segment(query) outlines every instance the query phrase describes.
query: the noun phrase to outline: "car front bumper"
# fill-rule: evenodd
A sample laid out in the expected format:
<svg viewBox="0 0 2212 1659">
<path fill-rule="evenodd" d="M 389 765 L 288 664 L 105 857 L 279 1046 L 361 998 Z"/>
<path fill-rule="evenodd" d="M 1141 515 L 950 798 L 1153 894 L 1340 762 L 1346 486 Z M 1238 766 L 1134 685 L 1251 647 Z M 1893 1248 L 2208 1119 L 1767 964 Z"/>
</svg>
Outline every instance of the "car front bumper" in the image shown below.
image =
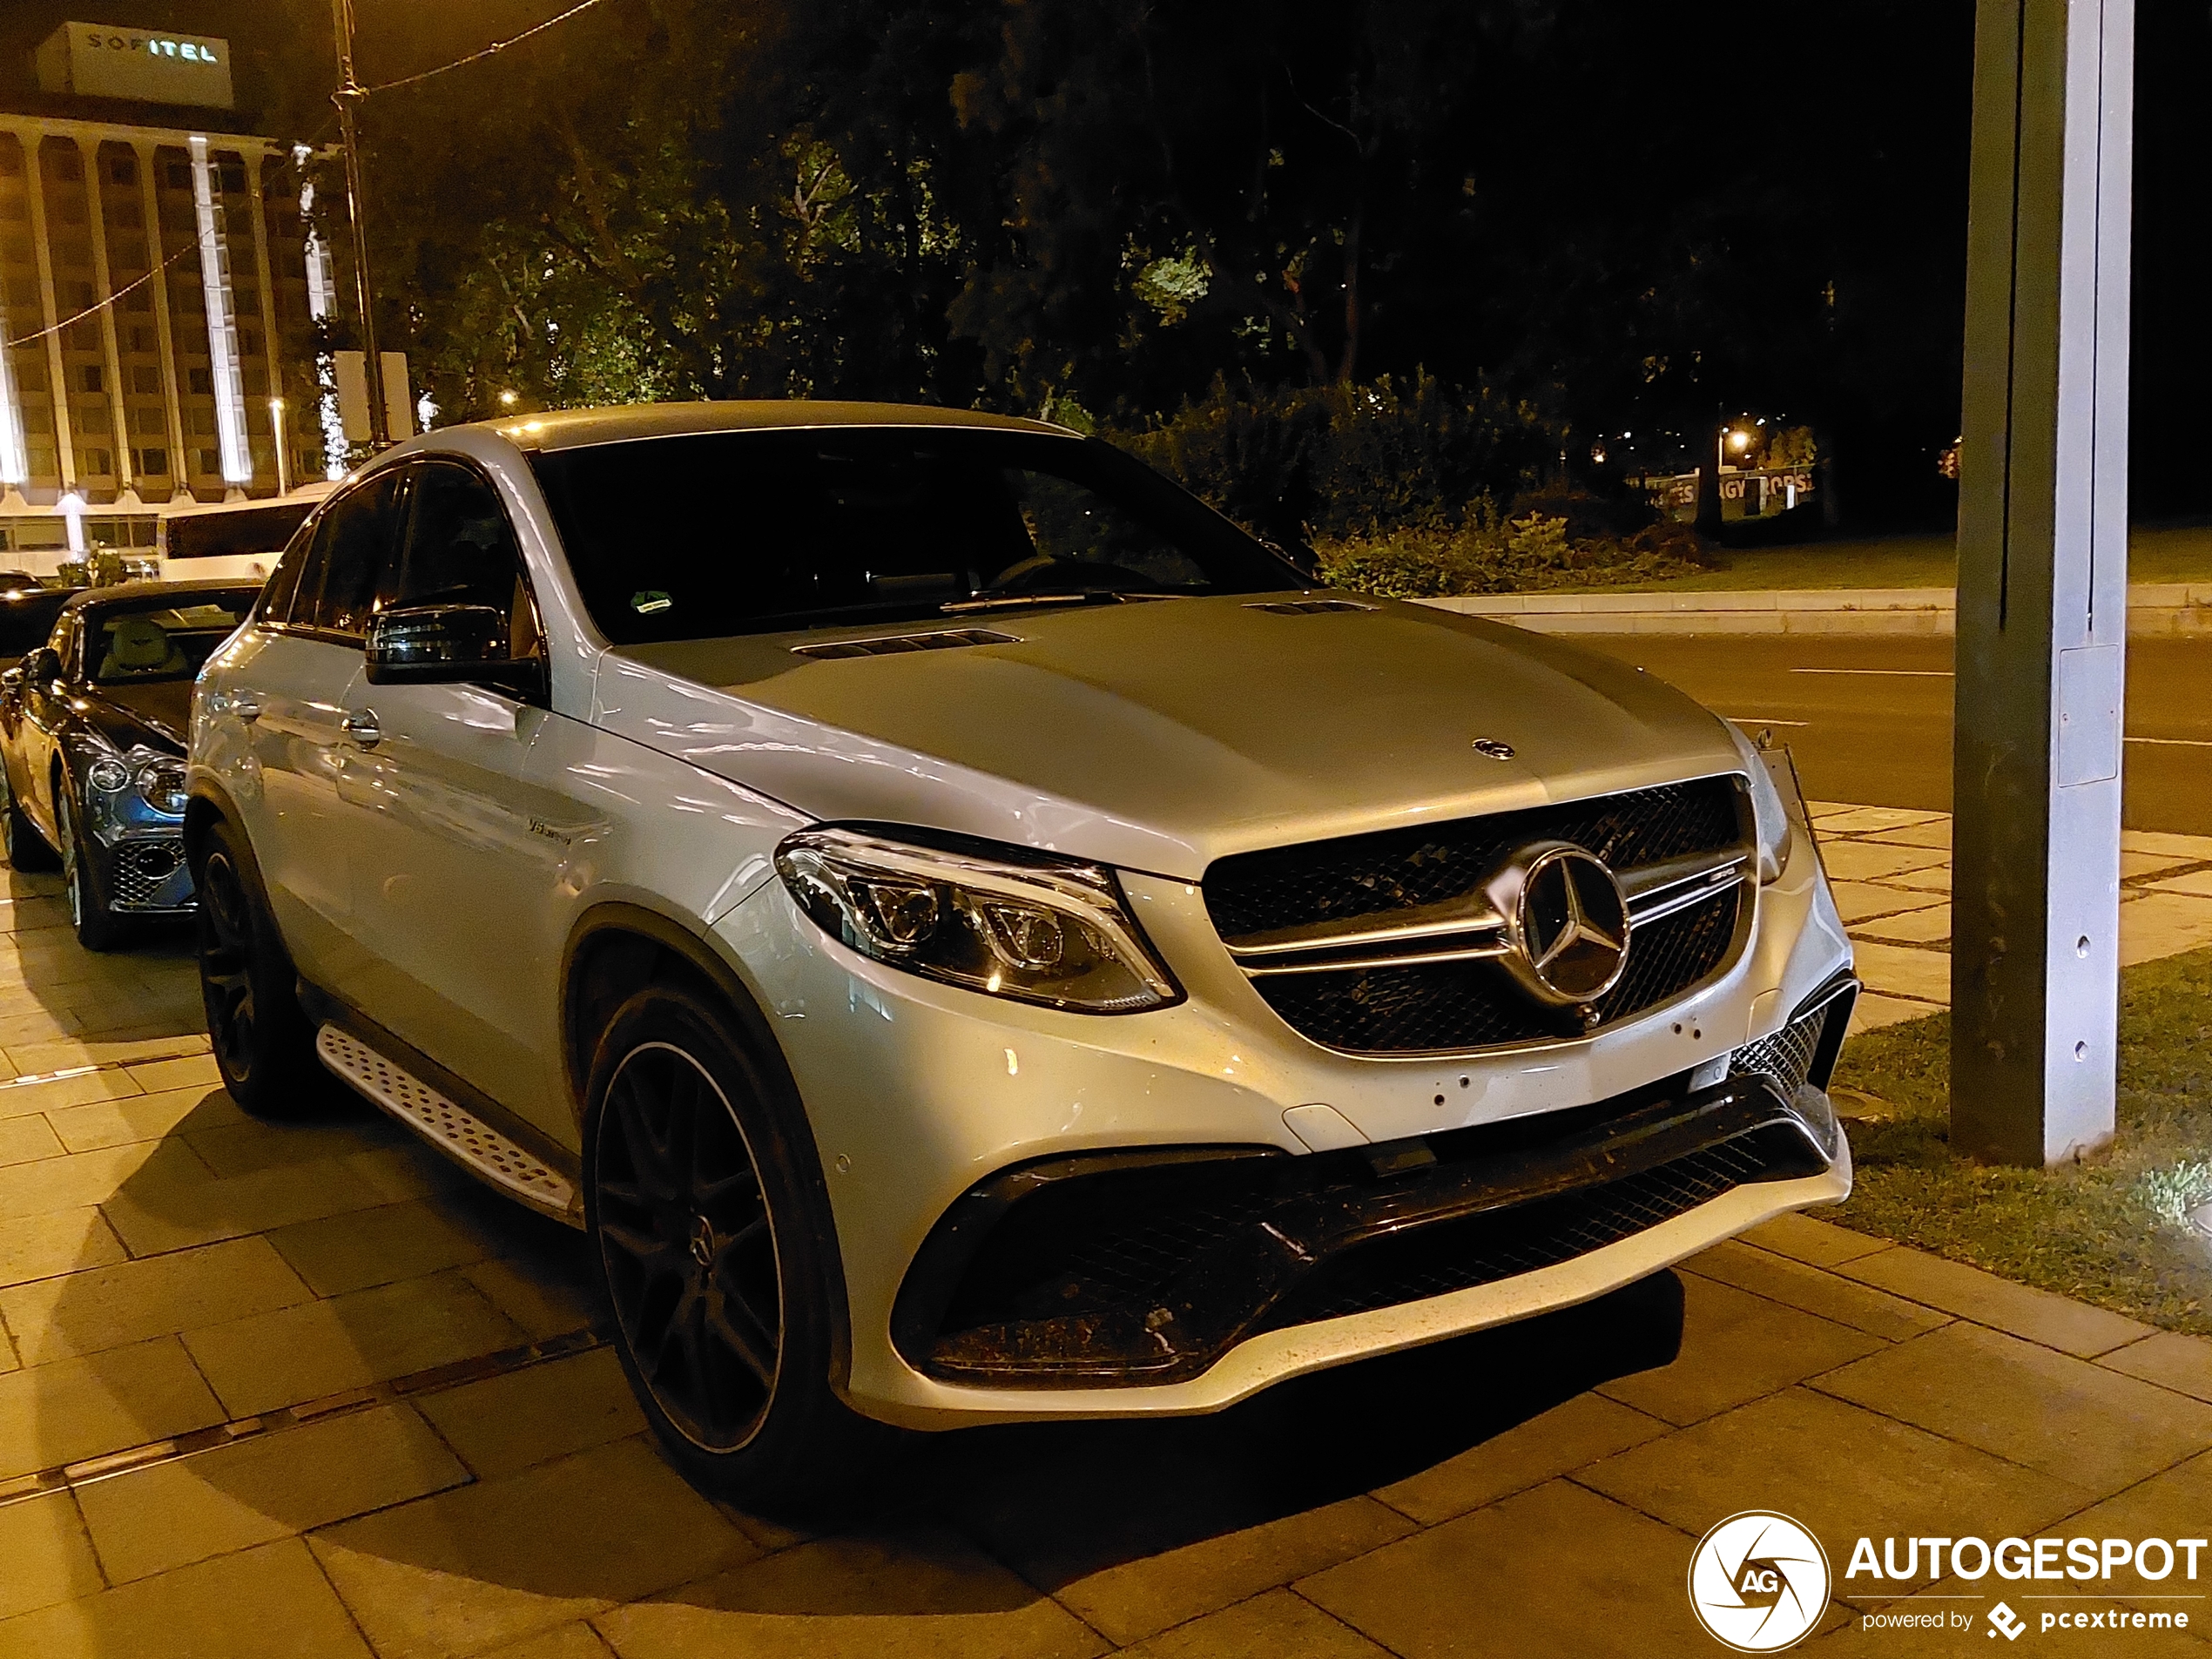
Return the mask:
<svg viewBox="0 0 2212 1659">
<path fill-rule="evenodd" d="M 1850 1151 L 1817 1089 L 1793 1099 L 1729 1075 L 1730 1056 L 1785 1031 L 1792 1018 L 1847 982 L 1849 946 L 1811 849 L 1801 840 L 1781 879 L 1760 890 L 1748 942 L 1724 974 L 1687 997 L 1587 1038 L 1471 1055 L 1367 1058 L 1333 1053 L 1299 1037 L 1263 1001 L 1220 945 L 1195 885 L 1124 874 L 1134 909 L 1188 994 L 1177 1006 L 1123 1017 L 1069 1014 L 948 988 L 867 961 L 824 936 L 772 880 L 717 924 L 767 1014 L 805 1101 L 829 1188 L 852 1327 L 846 1397 L 863 1413 L 909 1426 L 1211 1412 L 1292 1375 L 1527 1317 L 1604 1294 L 1776 1215 L 1849 1195 Z M 1042 1353 L 1035 1330 L 948 1348 L 930 1340 L 954 1300 L 979 1316 L 973 1261 L 944 1244 L 961 1215 L 1037 1168 L 1144 1168 L 1211 1163 L 1162 1231 L 1136 1240 L 1153 1281 L 1091 1257 L 1069 1266 L 1072 1345 Z M 1676 1137 L 1623 1161 L 1613 1133 L 1624 1124 Z M 1090 1209 L 1103 1233 L 1130 1211 L 1108 1186 Z M 1085 1325 L 1118 1272 L 1125 1305 Z M 1232 1204 L 1205 1184 L 1231 1168 Z M 1732 1157 L 1759 1134 L 1767 1150 L 1748 1162 Z"/>
</svg>

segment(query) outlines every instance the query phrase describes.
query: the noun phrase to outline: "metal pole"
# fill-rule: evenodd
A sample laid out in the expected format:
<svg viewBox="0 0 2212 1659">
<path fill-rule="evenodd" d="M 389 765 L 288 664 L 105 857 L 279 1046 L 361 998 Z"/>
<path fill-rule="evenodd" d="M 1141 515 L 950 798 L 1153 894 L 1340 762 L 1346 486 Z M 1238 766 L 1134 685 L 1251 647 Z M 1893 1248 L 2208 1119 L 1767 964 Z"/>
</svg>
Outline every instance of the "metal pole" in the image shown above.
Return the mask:
<svg viewBox="0 0 2212 1659">
<path fill-rule="evenodd" d="M 2126 559 L 2134 0 L 1978 0 L 1959 539 L 1952 981 L 1952 1146 L 1963 1156 L 2033 1167 L 2060 1163 L 2109 1142 L 2114 1130 Z"/>
<path fill-rule="evenodd" d="M 333 0 L 340 69 L 340 83 L 333 96 L 338 111 L 345 165 L 349 221 L 354 244 L 354 270 L 357 307 L 361 316 L 365 380 L 373 447 L 381 448 L 389 443 L 380 356 L 375 339 L 365 219 L 365 198 L 356 135 L 354 111 L 363 94 L 355 78 L 353 58 L 354 26 L 352 0 Z"/>
<path fill-rule="evenodd" d="M 270 402 L 279 496 L 286 495 L 289 490 L 288 462 L 285 426 L 285 404 L 282 397 L 273 397 Z"/>
</svg>

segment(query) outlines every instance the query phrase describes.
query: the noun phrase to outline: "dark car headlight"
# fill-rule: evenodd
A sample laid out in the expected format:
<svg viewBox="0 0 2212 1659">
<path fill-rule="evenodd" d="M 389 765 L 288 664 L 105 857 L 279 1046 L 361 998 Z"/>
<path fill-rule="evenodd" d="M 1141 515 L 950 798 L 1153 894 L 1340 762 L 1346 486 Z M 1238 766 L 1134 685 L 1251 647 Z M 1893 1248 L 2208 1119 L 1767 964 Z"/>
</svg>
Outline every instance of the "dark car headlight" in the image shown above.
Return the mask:
<svg viewBox="0 0 2212 1659">
<path fill-rule="evenodd" d="M 821 927 L 864 956 L 927 978 L 1015 1000 L 1093 1013 L 1135 1012 L 1179 1001 L 1181 993 L 1148 945 L 1111 873 L 1097 865 L 1030 856 L 1009 847 L 1003 857 L 894 840 L 854 830 L 821 827 L 792 833 L 777 848 L 776 867 L 797 903 Z"/>
<path fill-rule="evenodd" d="M 160 755 L 143 748 L 134 748 L 128 755 L 101 754 L 86 765 L 84 776 L 88 787 L 102 795 L 114 797 L 129 791 L 151 810 L 165 816 L 181 816 L 186 805 L 186 770 L 181 759 Z"/>
</svg>

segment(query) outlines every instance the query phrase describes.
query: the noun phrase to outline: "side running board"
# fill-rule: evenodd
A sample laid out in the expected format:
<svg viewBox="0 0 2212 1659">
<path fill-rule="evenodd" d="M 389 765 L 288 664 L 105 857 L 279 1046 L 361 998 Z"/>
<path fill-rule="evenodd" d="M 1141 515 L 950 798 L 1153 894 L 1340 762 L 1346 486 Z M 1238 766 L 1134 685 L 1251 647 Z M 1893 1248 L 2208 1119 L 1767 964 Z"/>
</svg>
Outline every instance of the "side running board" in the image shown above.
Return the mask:
<svg viewBox="0 0 2212 1659">
<path fill-rule="evenodd" d="M 574 1226 L 583 1225 L 582 1201 L 574 1185 L 522 1146 L 334 1024 L 322 1025 L 316 1038 L 317 1055 L 328 1069 L 377 1106 L 488 1182 L 532 1207 Z"/>
</svg>

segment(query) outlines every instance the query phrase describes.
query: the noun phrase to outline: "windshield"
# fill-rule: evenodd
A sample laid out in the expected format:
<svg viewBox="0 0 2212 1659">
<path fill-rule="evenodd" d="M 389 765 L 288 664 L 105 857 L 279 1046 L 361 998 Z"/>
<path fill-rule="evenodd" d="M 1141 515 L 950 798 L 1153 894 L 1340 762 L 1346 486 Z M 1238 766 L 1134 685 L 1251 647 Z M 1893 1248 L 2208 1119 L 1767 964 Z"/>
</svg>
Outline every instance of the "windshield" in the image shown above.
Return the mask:
<svg viewBox="0 0 2212 1659">
<path fill-rule="evenodd" d="M 532 459 L 587 609 L 610 642 L 628 644 L 853 624 L 1045 604 L 1114 603 L 1125 598 L 1284 590 L 1301 582 L 1294 569 L 1160 476 L 1104 443 L 1028 433 L 954 428 L 837 428 L 723 433 L 627 441 L 539 455 Z"/>
<path fill-rule="evenodd" d="M 86 660 L 89 678 L 99 685 L 125 685 L 194 678 L 207 658 L 239 624 L 253 604 L 253 592 L 249 590 L 234 597 L 221 594 L 182 604 L 172 603 L 132 609 L 104 609 L 87 618 Z"/>
</svg>

